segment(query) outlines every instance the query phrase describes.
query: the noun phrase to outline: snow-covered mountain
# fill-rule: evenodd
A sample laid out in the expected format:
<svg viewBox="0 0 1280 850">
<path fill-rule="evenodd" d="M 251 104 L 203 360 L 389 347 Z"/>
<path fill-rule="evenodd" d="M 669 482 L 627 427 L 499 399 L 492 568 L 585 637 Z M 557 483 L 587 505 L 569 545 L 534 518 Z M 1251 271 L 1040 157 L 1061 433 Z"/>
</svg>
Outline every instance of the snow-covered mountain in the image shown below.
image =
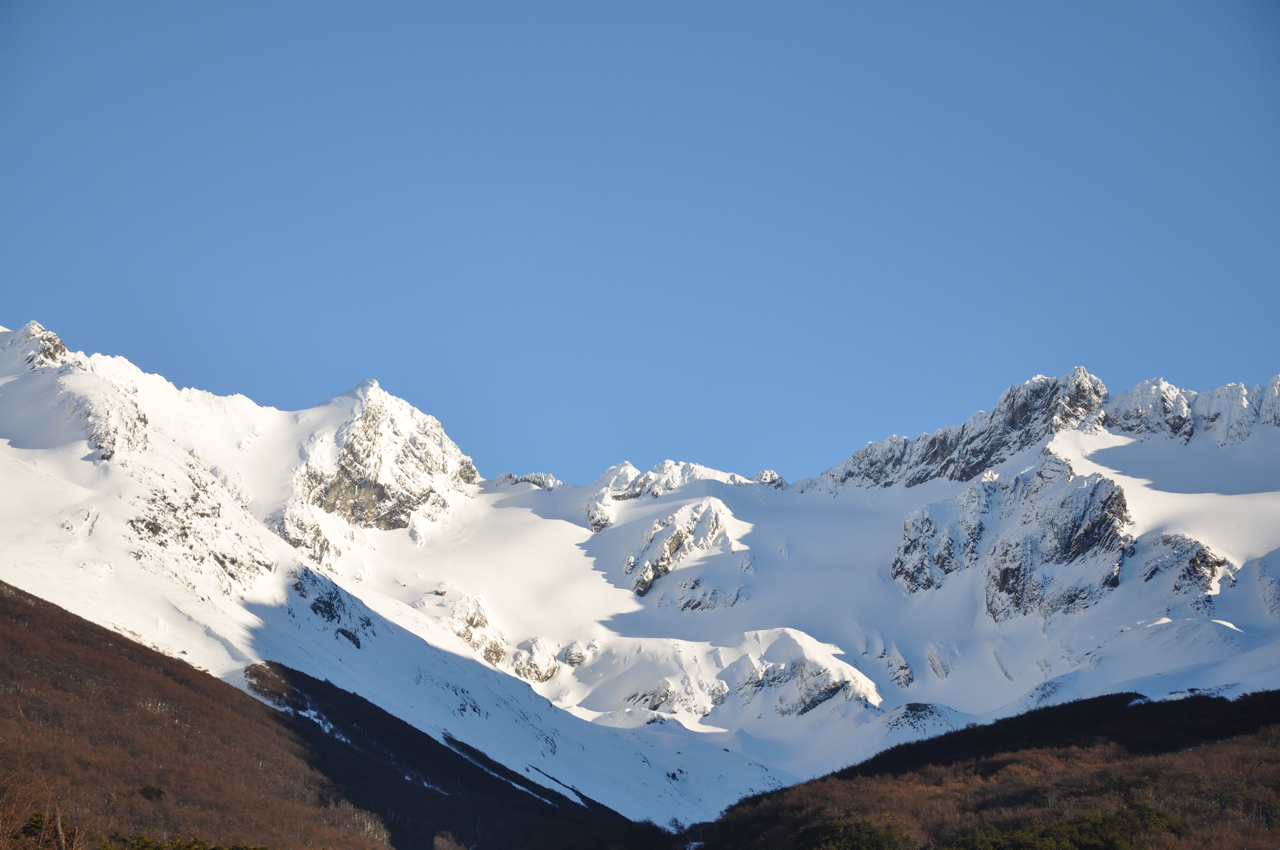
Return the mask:
<svg viewBox="0 0 1280 850">
<path fill-rule="evenodd" d="M 312 409 L 290 413 L 175 386 L 118 358 L 70 353 L 58 337 L 33 323 L 0 338 L 0 579 L 246 688 L 244 668 L 271 659 L 356 692 L 445 743 L 459 740 L 550 789 L 592 798 L 634 819 L 709 819 L 738 797 L 841 767 L 895 743 L 1077 697 L 1131 689 L 1158 698 L 1198 689 L 1230 694 L 1280 686 L 1280 376 L 1253 390 L 1234 384 L 1199 395 L 1156 380 L 1115 395 L 1085 370 L 1023 382 L 963 425 L 868 445 L 815 478 L 789 484 L 768 470 L 749 478 L 670 460 L 645 473 L 623 462 L 586 487 L 568 486 L 547 473 L 483 477 L 437 421 L 369 382 Z"/>
</svg>

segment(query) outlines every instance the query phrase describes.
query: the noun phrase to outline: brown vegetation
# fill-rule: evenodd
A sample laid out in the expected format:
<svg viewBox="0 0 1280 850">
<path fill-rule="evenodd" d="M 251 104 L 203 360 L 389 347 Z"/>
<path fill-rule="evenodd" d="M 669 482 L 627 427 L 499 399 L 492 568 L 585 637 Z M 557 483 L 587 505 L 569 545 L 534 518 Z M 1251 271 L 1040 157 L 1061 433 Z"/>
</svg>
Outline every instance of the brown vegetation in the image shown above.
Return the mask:
<svg viewBox="0 0 1280 850">
<path fill-rule="evenodd" d="M 387 832 L 377 818 L 335 795 L 331 781 L 310 766 L 307 744 L 281 727 L 278 713 L 213 677 L 140 646 L 8 586 L 0 585 L 0 774 L 0 841 L 5 841 L 38 810 L 80 828 L 100 839 L 115 834 L 147 833 L 161 839 L 194 833 L 215 844 L 268 844 L 277 847 L 388 848 Z"/>
<path fill-rule="evenodd" d="M 978 829 L 1004 834 L 1034 824 L 1059 824 L 1085 815 L 1107 815 L 1129 807 L 1151 807 L 1187 828 L 1183 837 L 1167 830 L 1151 830 L 1134 841 L 1134 848 L 1241 848 L 1280 843 L 1275 827 L 1280 824 L 1280 726 L 1270 726 L 1259 732 L 1179 752 L 1138 756 L 1116 743 L 1102 741 L 1086 746 L 1029 749 L 945 765 L 928 765 L 897 775 L 828 777 L 738 804 L 716 823 L 700 827 L 708 850 L 719 848 L 791 848 L 802 829 L 833 819 L 897 825 L 923 847 L 942 847 Z"/>
<path fill-rule="evenodd" d="M 451 739 L 441 743 L 358 696 L 276 663 L 260 664 L 246 670 L 246 681 L 271 707 L 210 676 L 0 583 L 0 847 L 36 811 L 48 813 L 36 845 L 61 823 L 77 825 L 81 846 L 97 847 L 103 837 L 150 835 L 130 850 L 166 850 L 198 850 L 187 834 L 220 846 L 383 848 L 483 847 L 569 850 L 617 847 L 638 850 L 667 846 L 671 836 L 651 824 L 636 824 L 584 796 L 572 800 L 490 760 L 483 753 Z"/>
</svg>

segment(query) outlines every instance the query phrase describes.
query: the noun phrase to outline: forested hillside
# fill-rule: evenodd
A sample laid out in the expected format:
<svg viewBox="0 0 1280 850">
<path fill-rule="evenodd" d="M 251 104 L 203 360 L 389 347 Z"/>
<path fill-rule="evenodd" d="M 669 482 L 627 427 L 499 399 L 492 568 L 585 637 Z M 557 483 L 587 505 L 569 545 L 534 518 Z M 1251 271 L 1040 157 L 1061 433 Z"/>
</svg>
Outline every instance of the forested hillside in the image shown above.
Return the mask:
<svg viewBox="0 0 1280 850">
<path fill-rule="evenodd" d="M 38 810 L 63 821 L 75 844 L 94 847 L 110 837 L 146 834 L 159 841 L 194 834 L 217 845 L 268 845 L 274 848 L 430 848 L 446 831 L 467 845 L 490 847 L 642 847 L 666 840 L 656 826 L 635 824 L 601 806 L 580 804 L 538 788 L 537 796 L 520 785 L 521 778 L 456 743 L 457 751 L 437 742 L 358 697 L 278 665 L 255 668 L 249 677 L 277 710 L 203 672 L 130 641 L 9 586 L 0 585 L 0 841 L 11 840 Z"/>
<path fill-rule="evenodd" d="M 740 802 L 714 823 L 694 826 L 688 833 L 708 850 L 762 848 L 809 850 L 933 847 L 959 850 L 1092 850 L 1096 848 L 1220 848 L 1230 850 L 1280 842 L 1280 692 L 1266 692 L 1229 700 L 1199 694 L 1168 702 L 1149 702 L 1134 694 L 1113 695 L 1057 706 L 891 749 L 869 760 L 826 777 Z"/>
</svg>

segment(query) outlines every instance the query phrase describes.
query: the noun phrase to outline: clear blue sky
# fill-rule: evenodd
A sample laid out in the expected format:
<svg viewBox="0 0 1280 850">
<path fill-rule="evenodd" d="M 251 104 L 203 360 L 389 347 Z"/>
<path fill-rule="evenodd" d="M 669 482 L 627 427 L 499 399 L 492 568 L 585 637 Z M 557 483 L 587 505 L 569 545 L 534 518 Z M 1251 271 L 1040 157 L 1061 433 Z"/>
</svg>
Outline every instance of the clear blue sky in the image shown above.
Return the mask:
<svg viewBox="0 0 1280 850">
<path fill-rule="evenodd" d="M 438 418 L 486 476 L 544 470 L 579 484 L 625 458 L 645 468 L 669 456 L 743 473 L 773 467 L 791 479 L 816 474 L 870 440 L 961 422 L 1015 381 L 1085 365 L 1116 391 L 1158 376 L 1193 389 L 1265 381 L 1280 365 L 1280 3 L 1025 3 L 3 3 L 0 7 L 0 325 L 40 320 L 77 349 L 119 354 L 176 382 L 290 409 L 313 405 L 369 377 Z"/>
</svg>

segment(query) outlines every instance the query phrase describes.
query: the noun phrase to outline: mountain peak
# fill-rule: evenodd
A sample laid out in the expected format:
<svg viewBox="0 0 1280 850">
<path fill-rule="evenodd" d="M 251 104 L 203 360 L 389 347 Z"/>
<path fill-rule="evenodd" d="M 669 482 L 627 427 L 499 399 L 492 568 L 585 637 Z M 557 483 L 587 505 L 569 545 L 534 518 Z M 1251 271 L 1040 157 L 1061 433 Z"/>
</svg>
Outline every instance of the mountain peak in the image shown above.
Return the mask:
<svg viewBox="0 0 1280 850">
<path fill-rule="evenodd" d="M 844 462 L 823 472 L 820 477 L 832 485 L 881 487 L 901 483 L 908 487 L 938 478 L 968 482 L 1013 454 L 1047 439 L 1057 432 L 1075 429 L 1100 412 L 1108 397 L 1105 384 L 1082 367 L 1077 367 L 1061 377 L 1051 378 L 1039 375 L 1005 390 L 990 413 L 978 411 L 963 425 L 946 427 L 912 440 L 897 436 L 865 446 Z"/>
<path fill-rule="evenodd" d="M 9 336 L 8 340 L 0 339 L 0 349 L 5 350 L 16 348 L 20 351 L 21 356 L 30 369 L 59 366 L 66 362 L 68 351 L 62 340 L 39 323 L 33 320 L 16 331 L 1 332 L 3 336 Z"/>
</svg>

